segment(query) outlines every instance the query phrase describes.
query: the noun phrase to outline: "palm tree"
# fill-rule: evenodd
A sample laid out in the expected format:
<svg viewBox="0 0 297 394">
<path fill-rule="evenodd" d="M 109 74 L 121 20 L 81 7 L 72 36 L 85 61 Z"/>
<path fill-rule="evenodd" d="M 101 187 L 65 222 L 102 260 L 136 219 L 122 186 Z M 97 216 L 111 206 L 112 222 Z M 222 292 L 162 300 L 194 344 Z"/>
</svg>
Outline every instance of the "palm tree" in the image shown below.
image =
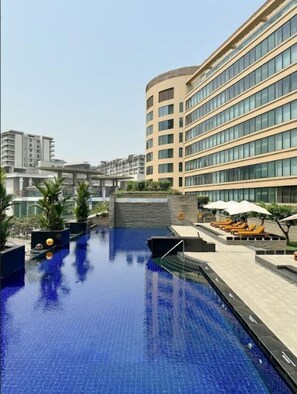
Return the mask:
<svg viewBox="0 0 297 394">
<path fill-rule="evenodd" d="M 77 220 L 77 222 L 85 222 L 87 219 L 89 215 L 89 205 L 88 201 L 91 196 L 91 194 L 89 190 L 89 186 L 88 182 L 84 181 L 82 182 L 78 182 L 76 201 L 75 215 Z"/>
<path fill-rule="evenodd" d="M 43 185 L 35 185 L 42 195 L 42 199 L 38 201 L 37 205 L 40 209 L 42 213 L 40 217 L 40 224 L 43 229 L 52 230 L 63 230 L 65 226 L 64 225 L 64 220 L 63 216 L 65 212 L 67 206 L 67 202 L 70 197 L 61 197 L 62 193 L 62 185 L 65 178 L 58 179 L 54 177 L 54 181 L 43 181 Z"/>
<path fill-rule="evenodd" d="M 0 251 L 4 250 L 5 249 L 5 245 L 9 236 L 10 232 L 10 229 L 12 225 L 12 221 L 13 217 L 11 216 L 7 216 L 7 211 L 12 205 L 12 201 L 13 195 L 11 194 L 7 194 L 6 188 L 5 185 L 5 175 L 4 171 L 0 166 Z"/>
</svg>

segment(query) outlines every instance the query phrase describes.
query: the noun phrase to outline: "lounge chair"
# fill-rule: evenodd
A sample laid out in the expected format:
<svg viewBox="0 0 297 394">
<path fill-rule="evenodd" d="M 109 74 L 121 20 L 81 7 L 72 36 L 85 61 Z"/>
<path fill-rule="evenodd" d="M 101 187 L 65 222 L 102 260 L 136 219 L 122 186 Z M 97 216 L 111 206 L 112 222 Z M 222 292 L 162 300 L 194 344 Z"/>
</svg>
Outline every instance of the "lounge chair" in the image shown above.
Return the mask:
<svg viewBox="0 0 297 394">
<path fill-rule="evenodd" d="M 218 222 L 220 221 L 212 222 L 210 224 L 211 226 L 218 227 L 221 225 L 229 225 L 233 223 L 232 219 L 227 219 L 224 221 Z"/>
<path fill-rule="evenodd" d="M 231 232 L 231 230 L 237 230 L 237 231 L 245 229 L 247 225 L 245 222 L 240 222 L 239 224 L 235 226 L 235 225 L 221 227 L 219 227 L 223 230 L 227 232 Z"/>
<path fill-rule="evenodd" d="M 268 234 L 264 231 L 265 229 L 265 227 L 263 226 L 259 226 L 256 230 L 252 231 L 238 231 L 238 235 L 241 236 L 264 236 Z"/>
<path fill-rule="evenodd" d="M 235 235 L 236 234 L 238 234 L 239 230 L 241 234 L 248 232 L 254 231 L 256 229 L 256 225 L 254 224 L 253 224 L 249 226 L 247 230 L 241 230 L 237 228 L 238 229 L 232 229 L 230 232 Z"/>
</svg>

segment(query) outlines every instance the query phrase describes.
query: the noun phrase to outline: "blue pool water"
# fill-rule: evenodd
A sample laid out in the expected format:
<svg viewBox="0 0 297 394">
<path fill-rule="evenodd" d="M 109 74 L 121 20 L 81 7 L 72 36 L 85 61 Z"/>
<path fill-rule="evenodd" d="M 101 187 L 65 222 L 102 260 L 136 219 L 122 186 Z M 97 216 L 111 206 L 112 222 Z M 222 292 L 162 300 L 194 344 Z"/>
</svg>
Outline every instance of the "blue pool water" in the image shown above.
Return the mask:
<svg viewBox="0 0 297 394">
<path fill-rule="evenodd" d="M 172 275 L 155 265 L 145 242 L 150 235 L 167 234 L 168 230 L 115 229 L 100 228 L 88 237 L 83 237 L 70 245 L 70 249 L 57 252 L 51 259 L 31 263 L 27 269 L 24 284 L 15 282 L 1 290 L 1 366 L 2 372 L 1 393 L 138 393 L 286 393 L 290 392 L 252 340 L 243 330 L 231 313 L 227 310 L 222 301 L 208 284 L 189 282 Z"/>
</svg>

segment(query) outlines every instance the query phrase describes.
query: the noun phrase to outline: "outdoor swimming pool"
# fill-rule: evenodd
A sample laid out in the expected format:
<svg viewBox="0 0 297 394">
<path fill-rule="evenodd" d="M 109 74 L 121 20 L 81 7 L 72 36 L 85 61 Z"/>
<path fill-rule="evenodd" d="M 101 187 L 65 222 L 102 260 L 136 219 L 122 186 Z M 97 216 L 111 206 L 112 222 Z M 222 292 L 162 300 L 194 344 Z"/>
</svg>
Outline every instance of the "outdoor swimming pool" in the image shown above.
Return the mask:
<svg viewBox="0 0 297 394">
<path fill-rule="evenodd" d="M 2 370 L 1 393 L 178 393 L 291 393 L 276 373 L 263 354 L 245 332 L 207 282 L 195 283 L 178 278 L 159 267 L 150 259 L 150 252 L 146 245 L 148 236 L 167 234 L 168 229 L 115 229 L 101 228 L 71 243 L 69 250 L 62 250 L 54 254 L 51 259 L 30 263 L 27 269 L 24 284 L 15 282 L 1 290 L 1 364 Z"/>
</svg>

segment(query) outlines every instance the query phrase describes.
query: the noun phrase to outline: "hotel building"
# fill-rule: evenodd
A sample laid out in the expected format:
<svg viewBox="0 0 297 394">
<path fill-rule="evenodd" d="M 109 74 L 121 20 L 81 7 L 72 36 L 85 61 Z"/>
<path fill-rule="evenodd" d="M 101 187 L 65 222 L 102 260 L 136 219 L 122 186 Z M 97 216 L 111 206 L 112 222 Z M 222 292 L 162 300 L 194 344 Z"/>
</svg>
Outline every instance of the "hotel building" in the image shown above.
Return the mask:
<svg viewBox="0 0 297 394">
<path fill-rule="evenodd" d="M 193 73 L 197 70 L 197 66 L 192 67 L 186 67 L 170 71 L 160 75 L 150 81 L 146 88 L 146 163 L 145 176 L 146 180 L 158 181 L 163 180 L 169 180 L 173 188 L 182 190 L 183 186 L 183 141 L 184 135 L 183 131 L 184 123 L 184 100 L 186 92 L 186 82 Z"/>
<path fill-rule="evenodd" d="M 210 56 L 201 65 L 186 81 L 186 93 L 184 99 L 184 147 L 183 190 L 184 194 L 207 195 L 211 201 L 220 200 L 242 200 L 284 203 L 297 203 L 297 84 L 297 0 L 271 0 L 266 2 L 245 23 Z"/>
</svg>

